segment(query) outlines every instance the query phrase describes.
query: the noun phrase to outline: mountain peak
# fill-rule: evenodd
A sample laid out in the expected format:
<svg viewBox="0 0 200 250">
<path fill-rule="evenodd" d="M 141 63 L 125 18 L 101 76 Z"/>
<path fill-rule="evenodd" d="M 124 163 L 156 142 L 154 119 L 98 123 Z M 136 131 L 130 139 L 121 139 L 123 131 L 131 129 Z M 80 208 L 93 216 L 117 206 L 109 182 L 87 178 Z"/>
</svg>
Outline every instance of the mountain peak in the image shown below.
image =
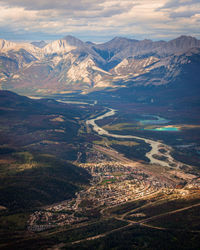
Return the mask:
<svg viewBox="0 0 200 250">
<path fill-rule="evenodd" d="M 1 51 L 4 50 L 6 51 L 15 47 L 16 45 L 16 44 L 10 41 L 4 40 L 5 39 L 0 39 L 0 49 Z"/>
<path fill-rule="evenodd" d="M 12 42 L 4 40 L 0 40 L 0 51 L 3 55 L 0 59 L 1 68 L 0 71 L 0 78 L 3 88 L 8 88 L 9 84 L 13 88 L 23 88 L 26 86 L 35 89 L 42 89 L 46 92 L 74 89 L 80 89 L 102 87 L 110 87 L 117 82 L 124 84 L 130 80 L 152 84 L 165 84 L 169 82 L 171 78 L 178 76 L 183 67 L 186 68 L 191 66 L 193 62 L 193 57 L 198 58 L 197 62 L 199 62 L 200 54 L 200 41 L 195 38 L 187 36 L 181 36 L 168 42 L 161 41 L 141 40 L 136 40 L 118 36 L 107 42 L 102 44 L 86 43 L 72 36 L 67 35 L 62 39 L 51 42 L 41 49 L 29 43 Z M 194 59 L 194 70 L 199 68 Z M 153 77 L 149 81 L 149 75 Z"/>
<path fill-rule="evenodd" d="M 45 46 L 44 49 L 45 54 L 50 54 L 54 53 L 63 54 L 75 49 L 84 47 L 85 43 L 80 40 L 72 36 L 68 35 L 69 36 L 66 36 L 62 39 L 54 41 Z"/>
<path fill-rule="evenodd" d="M 63 37 L 63 39 L 68 40 L 72 39 L 76 40 L 80 40 L 79 39 L 71 35 L 67 35 Z"/>
<path fill-rule="evenodd" d="M 28 52 L 37 57 L 40 53 L 40 49 L 29 43 L 23 42 L 15 42 L 9 41 L 2 39 L 0 39 L 0 52 L 4 52 L 5 53 L 12 50 L 14 51 L 18 51 L 22 49 L 26 50 Z"/>
<path fill-rule="evenodd" d="M 184 40 L 188 39 L 187 40 L 189 39 L 192 40 L 190 39 L 197 40 L 196 38 L 191 36 L 182 35 L 173 40 L 179 40 L 182 39 L 180 40 L 186 39 Z"/>
<path fill-rule="evenodd" d="M 174 47 L 176 50 L 176 48 L 183 49 L 189 49 L 195 47 L 200 47 L 200 40 L 197 40 L 195 37 L 183 35 L 179 37 L 168 42 L 168 45 Z"/>
<path fill-rule="evenodd" d="M 131 39 L 123 37 L 117 37 L 119 36 L 115 37 L 111 40 L 105 43 L 99 45 L 99 47 L 103 47 L 108 48 L 113 50 L 125 48 L 128 46 L 132 45 L 139 42 L 138 40 Z"/>
<path fill-rule="evenodd" d="M 110 41 L 125 41 L 134 42 L 138 42 L 138 40 L 129 38 L 116 36 L 117 37 L 115 37 Z"/>
<path fill-rule="evenodd" d="M 74 46 L 79 47 L 84 45 L 84 42 L 83 42 L 79 39 L 73 36 L 69 35 L 65 36 L 62 40 L 64 40 L 70 45 Z"/>
<path fill-rule="evenodd" d="M 48 44 L 46 42 L 42 40 L 43 41 L 36 42 L 38 41 L 32 42 L 31 43 L 31 44 L 39 48 L 42 48 L 46 46 Z"/>
</svg>

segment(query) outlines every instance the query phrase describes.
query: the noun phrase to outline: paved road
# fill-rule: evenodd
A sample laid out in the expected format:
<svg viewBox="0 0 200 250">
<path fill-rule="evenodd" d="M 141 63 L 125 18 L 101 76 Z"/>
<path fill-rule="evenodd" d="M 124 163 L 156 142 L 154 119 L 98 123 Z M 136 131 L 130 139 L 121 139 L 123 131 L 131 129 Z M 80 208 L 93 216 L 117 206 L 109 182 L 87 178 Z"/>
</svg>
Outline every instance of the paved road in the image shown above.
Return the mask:
<svg viewBox="0 0 200 250">
<path fill-rule="evenodd" d="M 154 229 L 161 230 L 168 230 L 170 229 L 146 224 L 144 224 L 150 221 L 164 216 L 167 215 L 173 214 L 190 209 L 191 208 L 200 206 L 200 203 L 193 205 L 178 209 L 165 213 L 154 216 L 151 217 L 137 222 L 128 220 L 123 218 L 123 216 L 121 217 L 114 217 L 115 219 L 123 221 L 128 223 L 128 225 L 120 227 L 121 228 L 114 229 L 110 231 L 90 237 L 72 242 L 69 244 L 78 244 L 82 242 L 87 241 L 93 240 L 105 237 L 113 233 L 123 230 L 132 226 L 138 225 Z M 190 231 L 193 232 L 199 233 L 200 231 Z M 179 232 L 179 228 L 174 230 L 178 230 Z"/>
</svg>

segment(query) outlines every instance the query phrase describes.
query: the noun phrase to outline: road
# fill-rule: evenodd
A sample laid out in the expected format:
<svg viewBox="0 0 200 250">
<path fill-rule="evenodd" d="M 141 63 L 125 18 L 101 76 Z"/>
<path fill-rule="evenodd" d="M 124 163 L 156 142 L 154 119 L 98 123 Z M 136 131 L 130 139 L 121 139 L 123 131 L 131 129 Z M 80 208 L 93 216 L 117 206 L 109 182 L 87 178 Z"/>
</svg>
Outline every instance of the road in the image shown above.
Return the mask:
<svg viewBox="0 0 200 250">
<path fill-rule="evenodd" d="M 128 228 L 134 226 L 138 225 L 154 229 L 161 230 L 170 230 L 167 228 L 165 228 L 151 225 L 146 223 L 152 220 L 162 217 L 166 215 L 174 214 L 180 212 L 196 207 L 200 206 L 200 203 L 197 204 L 189 206 L 179 209 L 154 216 L 151 217 L 137 222 L 125 219 L 124 218 L 125 216 L 120 217 L 118 216 L 113 217 L 118 220 L 124 221 L 125 222 L 129 224 L 101 234 L 95 235 L 97 236 L 88 237 L 84 239 L 79 240 L 69 243 L 73 245 L 75 244 L 78 244 L 85 241 L 89 241 L 101 238 L 103 238 L 111 234 Z M 187 230 L 189 233 L 189 231 L 191 232 L 200 233 L 200 231 L 193 231 Z M 172 230 L 182 231 L 182 229 L 174 229 Z"/>
</svg>

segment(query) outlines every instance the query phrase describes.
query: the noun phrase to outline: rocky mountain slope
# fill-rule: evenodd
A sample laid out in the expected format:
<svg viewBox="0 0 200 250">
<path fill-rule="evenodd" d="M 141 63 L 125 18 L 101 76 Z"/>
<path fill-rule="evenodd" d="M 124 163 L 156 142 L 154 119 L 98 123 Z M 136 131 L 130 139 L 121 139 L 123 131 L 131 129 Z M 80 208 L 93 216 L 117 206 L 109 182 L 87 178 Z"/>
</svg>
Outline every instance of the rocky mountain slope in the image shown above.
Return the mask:
<svg viewBox="0 0 200 250">
<path fill-rule="evenodd" d="M 200 41 L 193 37 L 187 36 L 182 36 L 168 42 L 145 40 L 140 41 L 132 39 L 117 37 L 103 44 L 86 43 L 72 36 L 67 36 L 62 39 L 54 41 L 48 44 L 40 43 L 16 43 L 0 39 L 0 83 L 2 89 L 14 90 L 21 93 L 25 92 L 30 94 L 30 92 L 42 94 L 62 93 L 66 91 L 79 91 L 86 93 L 100 89 L 125 87 L 129 84 L 140 86 L 165 85 L 170 83 L 176 79 L 181 77 L 190 68 L 193 74 L 198 74 L 198 69 L 200 65 Z"/>
</svg>

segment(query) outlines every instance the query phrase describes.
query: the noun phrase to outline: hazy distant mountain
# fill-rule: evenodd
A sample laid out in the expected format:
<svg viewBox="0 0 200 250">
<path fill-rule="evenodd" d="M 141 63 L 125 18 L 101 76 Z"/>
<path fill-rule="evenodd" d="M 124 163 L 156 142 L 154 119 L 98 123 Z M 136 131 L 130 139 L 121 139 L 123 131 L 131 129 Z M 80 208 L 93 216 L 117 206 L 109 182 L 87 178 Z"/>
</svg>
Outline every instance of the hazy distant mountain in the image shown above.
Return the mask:
<svg viewBox="0 0 200 250">
<path fill-rule="evenodd" d="M 141 41 L 130 39 L 120 37 L 116 37 L 110 41 L 106 43 L 93 46 L 94 49 L 106 59 L 109 65 L 109 68 L 112 68 L 113 64 L 116 64 L 120 62 L 125 58 L 143 55 L 147 56 L 156 55 L 160 57 L 171 55 L 176 52 L 185 51 L 191 48 L 200 47 L 200 41 L 195 38 L 188 36 L 182 36 L 178 38 L 170 41 L 169 42 L 161 41 L 154 42 L 146 39 Z"/>
<path fill-rule="evenodd" d="M 160 41 L 142 40 L 142 41 L 120 37 L 116 37 L 110 41 L 102 44 L 86 43 L 72 36 L 67 36 L 62 39 L 54 41 L 44 46 L 44 42 L 34 43 L 30 44 L 26 43 L 16 43 L 0 39 L 0 76 L 2 88 L 18 91 L 46 93 L 52 93 L 81 90 L 85 93 L 99 89 L 110 87 L 111 88 L 118 88 L 127 86 L 127 84 L 140 85 L 159 85 L 168 84 L 173 80 L 178 78 L 186 72 L 196 74 L 198 74 L 200 50 L 200 41 L 193 37 L 187 36 L 182 36 L 168 42 Z M 186 70 L 190 67 L 190 71 Z"/>
<path fill-rule="evenodd" d="M 35 41 L 37 42 L 32 42 L 31 44 L 39 48 L 42 48 L 46 46 L 48 44 L 44 41 L 38 41 L 40 42 Z"/>
</svg>

